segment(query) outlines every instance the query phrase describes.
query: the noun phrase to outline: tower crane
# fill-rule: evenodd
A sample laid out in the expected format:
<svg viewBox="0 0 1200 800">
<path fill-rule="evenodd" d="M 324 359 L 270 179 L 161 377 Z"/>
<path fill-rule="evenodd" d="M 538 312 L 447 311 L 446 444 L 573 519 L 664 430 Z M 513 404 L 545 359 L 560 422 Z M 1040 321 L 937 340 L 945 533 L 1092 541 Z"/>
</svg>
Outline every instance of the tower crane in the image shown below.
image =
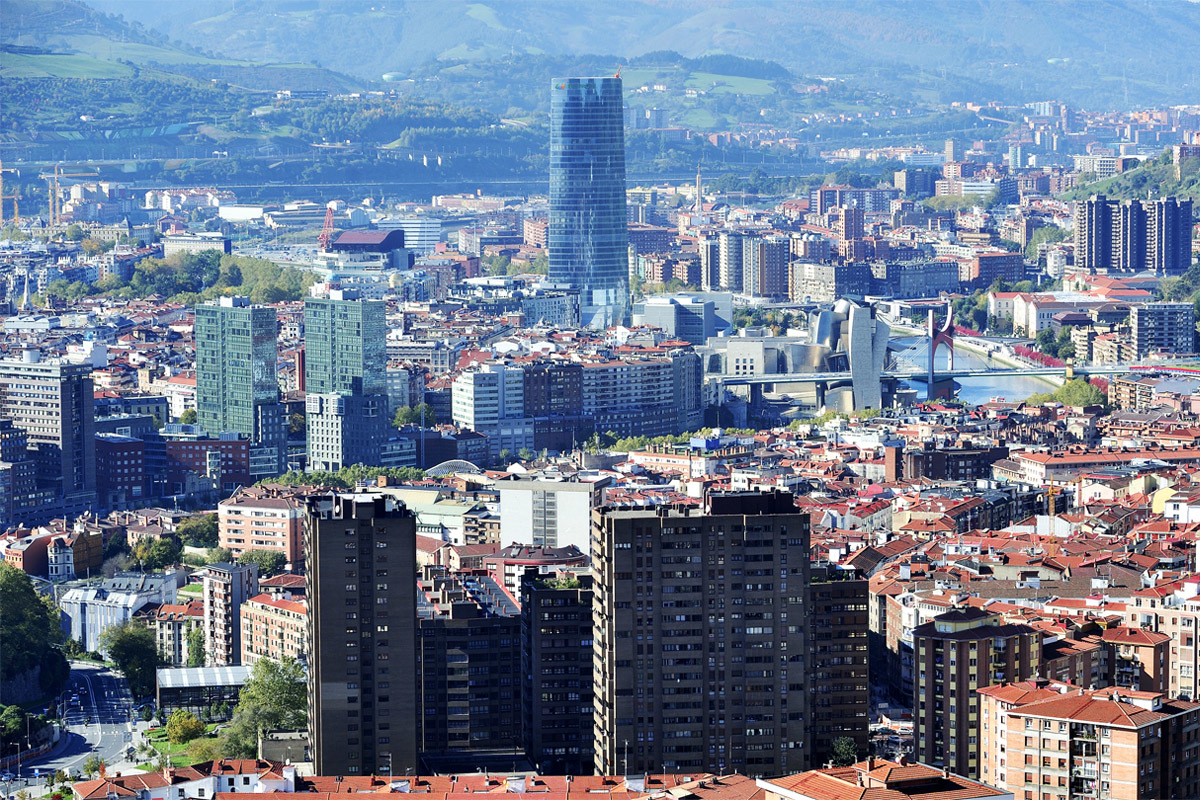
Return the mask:
<svg viewBox="0 0 1200 800">
<path fill-rule="evenodd" d="M 100 178 L 97 172 L 78 172 L 70 173 L 62 171 L 61 166 L 56 164 L 53 173 L 43 173 L 40 177 L 48 182 L 48 189 L 50 194 L 49 203 L 49 223 L 53 226 L 61 223 L 61 192 L 60 180 L 64 178 Z"/>
<path fill-rule="evenodd" d="M 12 199 L 13 203 L 13 221 L 18 223 L 20 219 L 19 210 L 19 201 L 22 197 L 18 189 L 12 194 L 5 194 L 3 181 L 5 172 L 11 173 L 19 178 L 20 173 L 18 169 L 12 168 L 4 168 L 0 161 L 0 229 L 2 229 L 5 223 L 4 210 L 4 201 Z"/>
</svg>

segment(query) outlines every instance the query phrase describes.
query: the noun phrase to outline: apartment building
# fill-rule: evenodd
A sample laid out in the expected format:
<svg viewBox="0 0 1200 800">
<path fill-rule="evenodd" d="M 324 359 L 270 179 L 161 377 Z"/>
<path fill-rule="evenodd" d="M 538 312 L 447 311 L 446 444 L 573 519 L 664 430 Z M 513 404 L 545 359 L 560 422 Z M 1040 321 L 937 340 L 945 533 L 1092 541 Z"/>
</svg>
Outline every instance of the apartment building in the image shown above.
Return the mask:
<svg viewBox="0 0 1200 800">
<path fill-rule="evenodd" d="M 1068 693 L 1078 691 L 1079 687 L 1062 681 L 1038 679 L 993 685 L 979 689 L 978 748 L 978 779 L 995 786 L 1005 786 L 1010 762 L 1007 757 L 1008 713 L 1013 708 L 1047 699 L 1057 698 Z"/>
<path fill-rule="evenodd" d="M 203 580 L 204 619 L 206 666 L 237 666 L 241 664 L 242 645 L 241 606 L 249 599 L 258 594 L 258 565 L 252 564 L 217 563 L 207 566 Z"/>
<path fill-rule="evenodd" d="M 307 636 L 307 607 L 304 601 L 258 593 L 241 605 L 241 665 L 249 666 L 264 658 L 276 661 L 287 658 L 305 659 L 308 653 Z"/>
<path fill-rule="evenodd" d="M 868 646 L 868 581 L 831 565 L 814 565 L 811 569 L 808 603 L 810 621 L 811 679 L 809 718 L 811 763 L 823 763 L 833 757 L 832 744 L 837 738 L 847 737 L 854 740 L 858 752 L 867 752 L 870 717 Z"/>
<path fill-rule="evenodd" d="M 1108 800 L 1141 800 L 1145 798 L 1194 798 L 1200 795 L 1200 703 L 1169 699 L 1161 693 L 1106 689 L 1095 691 L 1077 690 L 1006 709 L 1003 767 L 999 764 L 996 783 L 1020 797 L 1054 800 L 1101 798 Z"/>
<path fill-rule="evenodd" d="M 441 756 L 518 748 L 521 742 L 521 658 L 519 606 L 506 589 L 483 570 L 452 572 L 442 565 L 424 565 L 417 586 L 418 641 L 417 670 L 419 713 L 417 720 L 419 749 L 426 763 Z"/>
<path fill-rule="evenodd" d="M 1144 631 L 1159 633 L 1169 637 L 1169 651 L 1165 692 L 1170 696 L 1191 699 L 1200 699 L 1200 648 L 1196 645 L 1200 632 L 1200 577 L 1192 577 L 1164 587 L 1155 587 L 1135 591 L 1125 605 L 1124 625 Z"/>
<path fill-rule="evenodd" d="M 1005 623 L 1001 615 L 970 607 L 950 610 L 915 628 L 912 632 L 915 674 L 913 703 L 915 757 L 923 763 L 945 766 L 957 773 L 972 776 L 979 774 L 977 722 L 979 718 L 978 689 L 994 684 L 1026 680 L 1035 676 L 1040 659 L 1041 634 L 1029 626 Z"/>
<path fill-rule="evenodd" d="M 1195 308 L 1192 303 L 1180 302 L 1156 302 L 1132 306 L 1130 317 L 1132 344 L 1135 357 L 1141 359 L 1153 353 L 1163 353 L 1173 355 L 1189 354 L 1195 351 Z"/>
<path fill-rule="evenodd" d="M 811 743 L 807 723 L 811 674 L 807 601 L 809 518 L 796 510 L 791 493 L 710 493 L 701 508 L 597 509 L 592 515 L 595 660 L 595 767 L 597 774 L 709 770 L 723 774 L 776 775 L 808 767 Z"/>
<path fill-rule="evenodd" d="M 592 773 L 595 753 L 593 734 L 594 708 L 592 620 L 593 597 L 592 580 L 586 569 L 547 575 L 530 567 L 522 577 L 520 592 L 521 608 L 522 743 L 526 754 L 541 774 L 587 775 Z"/>
<path fill-rule="evenodd" d="M 306 514 L 304 490 L 281 486 L 238 487 L 233 496 L 218 503 L 218 538 L 220 547 L 229 549 L 235 558 L 248 550 L 260 550 L 283 553 L 292 569 L 301 569 L 304 561 L 303 531 Z"/>
<path fill-rule="evenodd" d="M 184 604 L 168 603 L 160 606 L 154 616 L 154 628 L 158 652 L 165 658 L 170 666 L 176 667 L 187 666 L 192 655 L 189 645 L 189 636 L 194 629 L 203 629 L 203 603 L 198 600 L 190 600 Z"/>
<path fill-rule="evenodd" d="M 304 534 L 307 557 L 308 639 L 311 647 L 308 674 L 309 718 L 312 759 L 317 773 L 331 775 L 406 774 L 417 769 L 416 630 L 416 516 L 394 498 L 373 494 L 332 493 L 309 498 Z"/>
</svg>

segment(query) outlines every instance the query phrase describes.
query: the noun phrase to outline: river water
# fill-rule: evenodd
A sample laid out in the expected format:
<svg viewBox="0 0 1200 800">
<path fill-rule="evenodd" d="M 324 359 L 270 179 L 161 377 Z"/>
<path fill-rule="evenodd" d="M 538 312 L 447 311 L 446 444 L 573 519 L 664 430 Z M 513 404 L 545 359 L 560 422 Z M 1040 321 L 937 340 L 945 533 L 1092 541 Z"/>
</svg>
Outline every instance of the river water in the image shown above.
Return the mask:
<svg viewBox="0 0 1200 800">
<path fill-rule="evenodd" d="M 975 377 L 959 379 L 957 396 L 965 402 L 975 405 L 988 402 L 994 398 L 1002 398 L 1008 401 L 1022 401 L 1034 394 L 1052 392 L 1058 384 L 1034 377 L 1022 376 L 999 376 L 994 377 Z M 954 355 L 956 369 L 989 367 L 989 359 L 983 355 L 959 348 Z M 940 348 L 937 357 L 937 370 L 948 369 L 949 352 Z M 892 340 L 906 347 L 911 346 L 919 341 L 917 337 L 905 337 Z M 927 368 L 927 351 L 915 360 L 904 359 L 908 363 L 915 363 Z M 915 381 L 911 386 L 918 391 L 920 399 L 925 397 L 925 383 Z M 993 364 L 994 368 L 1011 368 L 1003 364 Z"/>
</svg>

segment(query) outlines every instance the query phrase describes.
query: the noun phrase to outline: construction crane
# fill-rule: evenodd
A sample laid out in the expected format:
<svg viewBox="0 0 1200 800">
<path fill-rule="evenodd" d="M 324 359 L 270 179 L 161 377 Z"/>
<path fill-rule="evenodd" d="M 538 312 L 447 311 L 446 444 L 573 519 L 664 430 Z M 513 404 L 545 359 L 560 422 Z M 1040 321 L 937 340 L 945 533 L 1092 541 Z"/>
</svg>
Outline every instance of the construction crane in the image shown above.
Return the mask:
<svg viewBox="0 0 1200 800">
<path fill-rule="evenodd" d="M 5 222 L 4 211 L 4 201 L 12 199 L 13 203 L 13 219 L 14 223 L 19 223 L 20 219 L 19 210 L 19 201 L 22 196 L 18 191 L 12 194 L 4 194 L 3 176 L 6 171 L 19 177 L 19 170 L 12 168 L 3 168 L 2 162 L 0 162 L 0 230 L 4 227 Z"/>
<path fill-rule="evenodd" d="M 334 219 L 334 213 L 332 207 L 327 208 L 322 231 L 318 238 L 318 243 L 322 251 L 328 250 L 331 244 L 332 238 Z"/>
<path fill-rule="evenodd" d="M 1056 496 L 1062 492 L 1061 488 L 1057 486 L 1049 486 L 1046 490 L 1046 495 L 1048 502 L 1048 516 L 1055 517 L 1056 499 L 1055 501 Z"/>
<path fill-rule="evenodd" d="M 53 173 L 43 173 L 40 177 L 48 182 L 49 200 L 49 223 L 53 226 L 61 223 L 61 193 L 60 181 L 64 178 L 99 178 L 98 172 L 70 173 L 61 171 L 61 165 L 56 164 Z"/>
</svg>

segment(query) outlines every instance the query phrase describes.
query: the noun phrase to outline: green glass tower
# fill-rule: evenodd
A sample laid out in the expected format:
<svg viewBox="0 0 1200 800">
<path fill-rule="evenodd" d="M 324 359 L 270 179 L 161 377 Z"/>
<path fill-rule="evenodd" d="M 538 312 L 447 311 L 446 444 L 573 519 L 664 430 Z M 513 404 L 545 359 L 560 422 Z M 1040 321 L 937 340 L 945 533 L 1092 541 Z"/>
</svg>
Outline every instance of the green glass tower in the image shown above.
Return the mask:
<svg viewBox="0 0 1200 800">
<path fill-rule="evenodd" d="M 197 405 L 198 423 L 211 435 L 233 432 L 248 436 L 254 447 L 251 474 L 274 475 L 284 471 L 286 456 L 286 437 L 283 408 L 280 404 L 277 374 L 277 324 L 275 310 L 269 306 L 251 305 L 247 297 L 223 297 L 216 303 L 207 303 L 196 306 L 194 334 L 196 353 Z"/>
<path fill-rule="evenodd" d="M 386 343 L 385 303 L 380 300 L 361 300 L 357 291 L 332 289 L 327 298 L 308 298 L 305 302 L 305 379 L 309 471 L 332 471 L 359 463 L 371 466 L 379 465 L 381 447 L 387 434 Z"/>
</svg>

